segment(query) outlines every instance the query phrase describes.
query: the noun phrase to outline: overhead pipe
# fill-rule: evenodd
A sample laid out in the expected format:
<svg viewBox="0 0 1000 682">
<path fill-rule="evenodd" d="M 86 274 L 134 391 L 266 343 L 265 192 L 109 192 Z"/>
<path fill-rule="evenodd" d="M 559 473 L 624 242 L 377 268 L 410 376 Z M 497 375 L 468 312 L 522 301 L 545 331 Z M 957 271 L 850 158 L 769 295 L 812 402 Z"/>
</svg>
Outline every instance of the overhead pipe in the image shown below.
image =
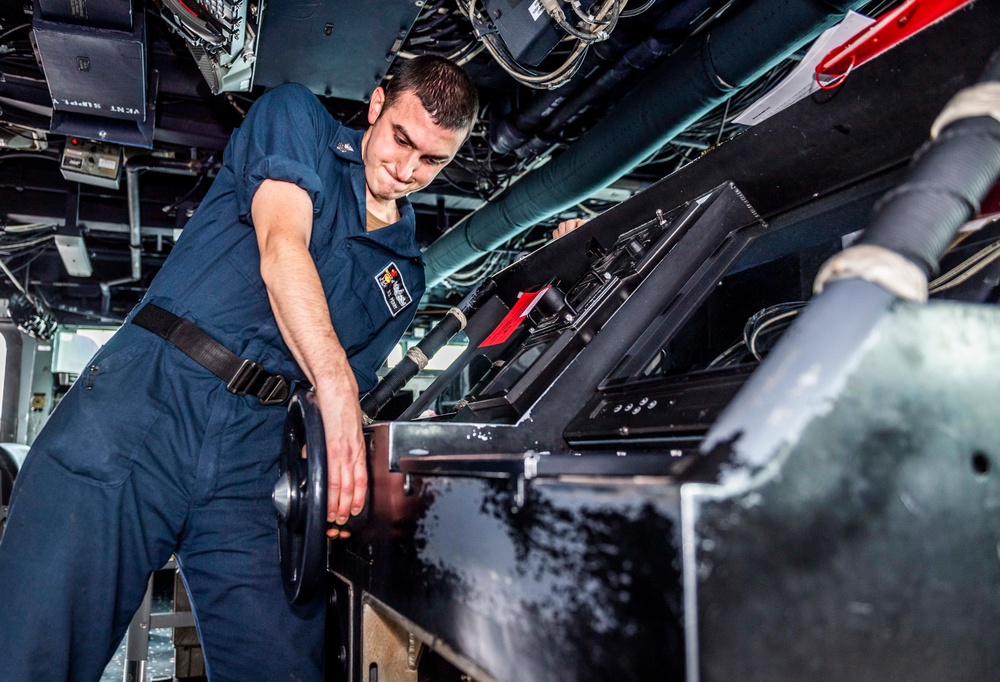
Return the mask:
<svg viewBox="0 0 1000 682">
<path fill-rule="evenodd" d="M 203 165 L 200 160 L 180 161 L 156 158 L 138 163 L 126 163 L 126 181 L 129 217 L 129 244 L 131 273 L 129 277 L 108 281 L 99 282 L 102 300 L 102 314 L 107 316 L 110 310 L 111 287 L 140 281 L 142 274 L 141 214 L 140 210 L 139 173 L 145 170 L 155 171 L 168 174 L 196 175 L 202 171 Z"/>
<path fill-rule="evenodd" d="M 834 2 L 818 0 L 758 0 L 728 9 L 710 31 L 685 45 L 658 67 L 615 108 L 614 116 L 605 118 L 562 154 L 522 178 L 495 201 L 482 206 L 423 251 L 429 288 L 539 222 L 580 202 L 624 176 L 686 128 L 841 19 L 846 11 L 861 4 L 858 0 Z"/>
<path fill-rule="evenodd" d="M 610 95 L 625 82 L 637 74 L 653 67 L 677 47 L 692 24 L 712 6 L 704 0 L 686 0 L 679 3 L 663 14 L 657 22 L 652 33 L 644 40 L 635 45 L 617 61 L 595 78 L 588 78 L 586 84 L 564 99 L 550 115 L 545 118 L 544 125 L 526 142 L 514 151 L 518 157 L 525 158 L 536 155 L 551 147 L 559 138 L 565 128 L 573 123 L 595 102 Z"/>
</svg>

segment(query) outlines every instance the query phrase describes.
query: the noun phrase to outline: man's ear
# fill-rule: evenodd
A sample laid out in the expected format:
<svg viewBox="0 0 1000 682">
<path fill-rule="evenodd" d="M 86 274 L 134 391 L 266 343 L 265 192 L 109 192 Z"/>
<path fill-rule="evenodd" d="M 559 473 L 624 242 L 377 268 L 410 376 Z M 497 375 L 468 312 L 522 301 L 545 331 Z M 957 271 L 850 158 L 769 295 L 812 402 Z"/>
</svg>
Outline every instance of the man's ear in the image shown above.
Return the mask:
<svg viewBox="0 0 1000 682">
<path fill-rule="evenodd" d="M 368 121 L 370 125 L 374 124 L 378 117 L 382 112 L 385 100 L 385 90 L 380 86 L 374 90 L 370 99 L 368 113 Z"/>
</svg>

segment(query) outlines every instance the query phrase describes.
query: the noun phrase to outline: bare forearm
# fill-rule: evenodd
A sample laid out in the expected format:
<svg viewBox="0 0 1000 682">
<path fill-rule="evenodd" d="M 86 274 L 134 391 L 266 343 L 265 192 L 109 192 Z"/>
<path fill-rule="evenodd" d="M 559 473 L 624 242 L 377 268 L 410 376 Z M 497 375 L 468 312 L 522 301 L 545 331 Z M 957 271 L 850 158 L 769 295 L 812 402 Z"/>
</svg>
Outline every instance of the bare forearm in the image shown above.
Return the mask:
<svg viewBox="0 0 1000 682">
<path fill-rule="evenodd" d="M 262 254 L 261 273 L 266 285 L 271 306 L 283 338 L 289 347 L 297 362 L 311 383 L 318 388 L 329 382 L 347 382 L 357 392 L 356 384 L 346 356 L 334 331 L 321 282 L 308 250 L 287 247 L 274 249 L 266 256 Z"/>
<path fill-rule="evenodd" d="M 367 492 L 367 475 L 357 385 L 346 355 L 333 328 L 327 302 L 319 275 L 308 249 L 312 225 L 312 204 L 308 195 L 295 185 L 269 180 L 261 184 L 254 195 L 252 212 L 261 258 L 261 272 L 275 317 L 282 335 L 298 363 L 315 388 L 324 426 L 328 465 L 328 520 L 343 524 L 349 515 L 360 513 Z M 333 528 L 327 533 L 334 535 L 342 532 Z"/>
<path fill-rule="evenodd" d="M 321 281 L 308 248 L 312 224 L 312 206 L 307 194 L 291 184 L 266 181 L 254 197 L 253 212 L 261 258 L 260 270 L 279 329 L 297 362 L 312 384 L 318 388 L 330 381 L 351 385 L 356 396 L 357 389 L 347 359 L 334 331 Z"/>
</svg>

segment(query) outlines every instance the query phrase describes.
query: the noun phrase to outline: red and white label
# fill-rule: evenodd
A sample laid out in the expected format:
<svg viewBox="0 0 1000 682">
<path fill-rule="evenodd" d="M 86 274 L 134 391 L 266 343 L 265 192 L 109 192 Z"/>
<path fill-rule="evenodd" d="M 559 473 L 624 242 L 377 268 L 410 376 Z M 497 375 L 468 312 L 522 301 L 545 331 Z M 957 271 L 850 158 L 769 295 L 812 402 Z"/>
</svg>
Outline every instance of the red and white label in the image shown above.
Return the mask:
<svg viewBox="0 0 1000 682">
<path fill-rule="evenodd" d="M 506 341 L 528 315 L 550 286 L 546 286 L 536 292 L 529 293 L 523 292 L 519 293 L 518 300 L 489 336 L 478 347 L 484 347 L 498 345 Z"/>
</svg>

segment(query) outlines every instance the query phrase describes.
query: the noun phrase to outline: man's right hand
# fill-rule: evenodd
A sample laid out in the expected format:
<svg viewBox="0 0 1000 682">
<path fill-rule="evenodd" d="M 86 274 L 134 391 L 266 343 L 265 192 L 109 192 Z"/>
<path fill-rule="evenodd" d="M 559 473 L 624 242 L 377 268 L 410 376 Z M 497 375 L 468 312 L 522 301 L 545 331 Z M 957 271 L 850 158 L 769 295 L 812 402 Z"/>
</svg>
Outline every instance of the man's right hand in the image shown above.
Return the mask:
<svg viewBox="0 0 1000 682">
<path fill-rule="evenodd" d="M 362 432 L 362 419 L 356 384 L 352 375 L 323 382 L 315 388 L 324 425 L 328 476 L 327 521 L 341 526 L 346 523 L 349 517 L 360 513 L 365 503 L 368 482 L 367 455 Z M 348 537 L 350 533 L 338 528 L 332 528 L 327 531 L 328 537 Z"/>
</svg>

